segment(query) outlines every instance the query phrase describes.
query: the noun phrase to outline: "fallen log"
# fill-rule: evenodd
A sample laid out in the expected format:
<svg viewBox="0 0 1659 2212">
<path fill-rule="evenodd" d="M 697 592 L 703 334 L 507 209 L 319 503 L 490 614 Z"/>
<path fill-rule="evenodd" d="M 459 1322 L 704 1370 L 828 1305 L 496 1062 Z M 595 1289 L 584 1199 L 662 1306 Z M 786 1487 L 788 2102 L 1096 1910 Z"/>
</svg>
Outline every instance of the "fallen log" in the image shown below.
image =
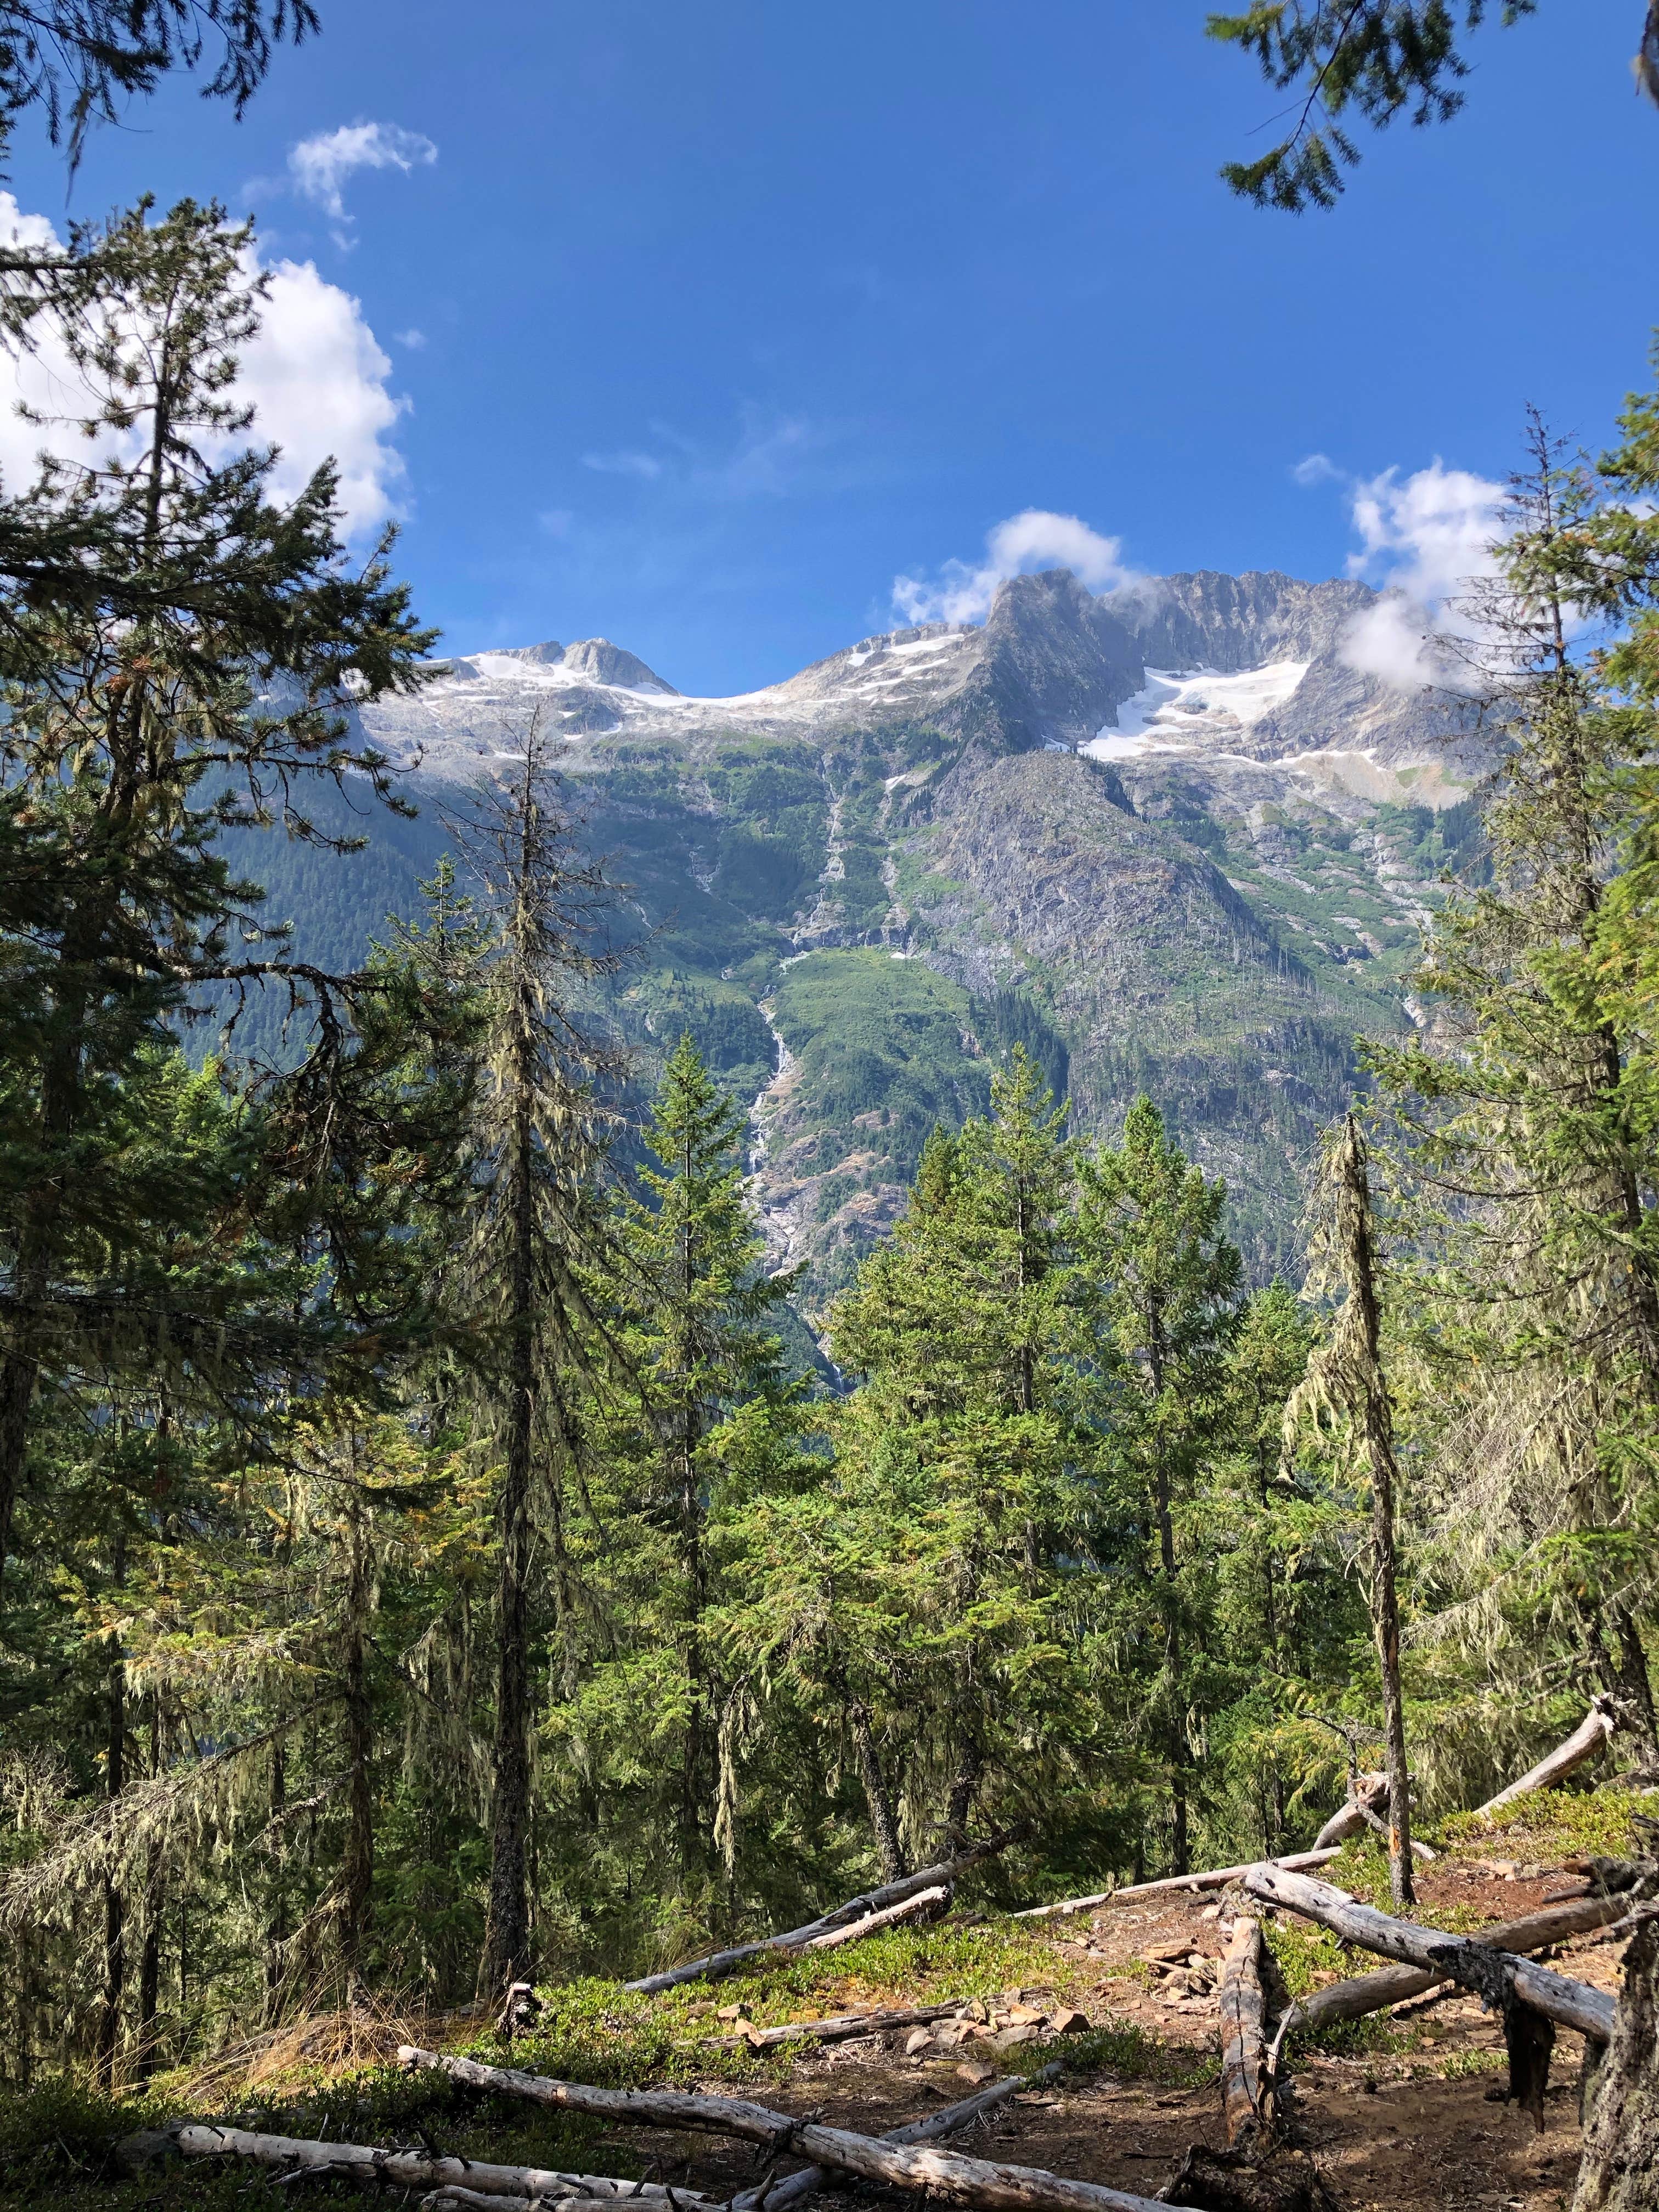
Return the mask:
<svg viewBox="0 0 1659 2212">
<path fill-rule="evenodd" d="M 474 2160 L 417 2148 L 381 2148 L 289 2137 L 203 2123 L 185 2122 L 126 2138 L 117 2148 L 122 2164 L 137 2166 L 172 2150 L 188 2159 L 235 2158 L 293 2173 L 431 2188 L 465 2187 L 497 2205 L 501 2198 L 569 2200 L 588 2206 L 602 2203 L 608 2212 L 625 2201 L 638 2198 L 647 2212 L 669 2212 L 671 2201 L 684 2212 L 722 2212 L 716 2199 L 658 2185 Z"/>
<path fill-rule="evenodd" d="M 1262 1976 L 1264 1942 L 1259 1921 L 1243 1915 L 1235 1923 L 1233 1934 L 1224 1958 L 1218 1995 L 1224 2120 L 1228 2148 L 1236 2149 L 1269 2141 L 1276 2132 L 1277 2124 L 1273 2085 L 1266 2061 L 1266 1997 Z"/>
<path fill-rule="evenodd" d="M 1192 2145 L 1169 2189 L 1206 2212 L 1331 2212 L 1330 2198 L 1310 2156 L 1286 2145 L 1282 2136 L 1266 2038 L 1266 1950 L 1260 1923 L 1247 1915 L 1238 1917 L 1224 1960 L 1219 1998 L 1223 2100 L 1227 2147 L 1218 2152 L 1201 2144 Z"/>
<path fill-rule="evenodd" d="M 902 2145 L 934 2140 L 958 2130 L 1023 2089 L 1038 2087 L 1059 2076 L 1063 2068 L 1055 2061 L 1030 2077 L 1016 2075 L 1004 2078 L 953 2106 L 887 2133 L 881 2141 Z M 734 2197 L 726 2212 L 779 2212 L 824 2185 L 829 2177 L 823 2166 L 809 2166 L 769 2187 L 765 2186 Z"/>
<path fill-rule="evenodd" d="M 1475 1809 L 1477 1815 L 1488 1817 L 1525 1796 L 1550 1787 L 1603 1750 L 1620 1723 L 1612 1700 L 1598 1695 L 1580 1725 L 1566 1740 L 1518 1778 Z"/>
<path fill-rule="evenodd" d="M 944 1909 L 953 1894 L 950 1885 L 934 1885 L 886 1908 L 871 1913 L 845 1927 L 834 1929 L 813 1937 L 803 1948 L 810 1951 L 837 1948 L 908 1919 Z"/>
<path fill-rule="evenodd" d="M 1358 1902 L 1346 1893 L 1305 1875 L 1263 1866 L 1246 1874 L 1243 1887 L 1256 1900 L 1297 1913 L 1331 1929 L 1344 1941 L 1470 1988 L 1496 2005 L 1510 1996 L 1550 2020 L 1574 2028 L 1595 2042 L 1607 2042 L 1613 2025 L 1613 2001 L 1605 1993 L 1484 1942 L 1422 1927 Z"/>
<path fill-rule="evenodd" d="M 769 1954 L 799 1951 L 811 1946 L 818 1937 L 877 1915 L 934 1887 L 952 1887 L 959 1876 L 1030 1832 L 1024 1825 L 1008 1830 L 947 1860 L 855 1898 L 799 1928 L 734 1947 L 623 1985 L 630 1992 L 652 1996 L 695 1979 L 719 1978 L 750 1960 Z"/>
<path fill-rule="evenodd" d="M 1158 2212 L 1152 2199 L 1033 2169 L 969 2158 L 920 2143 L 896 2143 L 797 2118 L 748 2101 L 665 2090 L 619 2091 L 556 2081 L 401 2045 L 398 2057 L 406 2066 L 432 2068 L 483 2089 L 518 2094 L 550 2107 L 587 2113 L 619 2124 L 731 2134 L 761 2143 L 775 2153 L 797 2153 L 816 2165 L 892 2187 L 927 2194 L 983 2212 Z"/>
<path fill-rule="evenodd" d="M 920 2008 L 878 2009 L 811 2021 L 799 2021 L 769 2028 L 750 2027 L 736 2034 L 711 2039 L 706 2048 L 723 2049 L 745 2046 L 757 2051 L 799 2040 L 838 2043 L 878 2035 L 903 2027 L 927 2025 L 960 2011 L 960 2001 L 953 2001 Z"/>
<path fill-rule="evenodd" d="M 543 2212 L 556 2206 L 556 2212 L 613 2212 L 617 2200 L 493 2194 L 458 2185 L 445 2185 L 420 2199 L 422 2212 Z M 683 2204 L 689 2200 L 684 2193 L 673 2191 L 674 2202 Z M 666 2199 L 652 2200 L 666 2207 Z"/>
<path fill-rule="evenodd" d="M 1263 1863 L 1297 1871 L 1326 1864 L 1339 1855 L 1337 1847 L 1292 1854 L 1271 1862 L 1253 1862 L 1127 1886 L 1091 1896 L 1024 1911 L 1011 1917 L 1020 1918 L 1068 1915 L 1103 1905 L 1135 1900 L 1153 1895 L 1224 1887 Z"/>
<path fill-rule="evenodd" d="M 1425 1994 L 1450 1979 L 1442 1972 L 1395 1966 L 1333 1984 L 1311 1994 L 1291 2007 L 1280 2030 L 1280 2039 L 1291 2029 L 1316 2029 L 1362 2017 Z M 1590 1897 L 1482 1929 L 1475 1940 L 1492 1948 L 1522 1954 L 1538 1950 L 1567 1937 L 1611 1924 L 1628 1911 L 1628 1899 Z"/>
</svg>

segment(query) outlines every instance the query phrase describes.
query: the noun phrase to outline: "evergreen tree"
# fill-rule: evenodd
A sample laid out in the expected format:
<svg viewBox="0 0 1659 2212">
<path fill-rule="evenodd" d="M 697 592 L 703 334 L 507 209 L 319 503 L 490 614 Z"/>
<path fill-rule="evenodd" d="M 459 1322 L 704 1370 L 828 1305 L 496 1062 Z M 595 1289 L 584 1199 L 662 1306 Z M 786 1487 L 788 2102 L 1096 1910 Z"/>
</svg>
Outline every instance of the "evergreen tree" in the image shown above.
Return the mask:
<svg viewBox="0 0 1659 2212">
<path fill-rule="evenodd" d="M 592 1470 L 568 1530 L 568 1577 L 573 1594 L 561 1623 L 558 1663 L 568 1689 L 550 1726 L 562 1756 L 581 1755 L 590 1778 L 593 1826 L 581 1841 L 660 1899 L 663 1941 L 700 1924 L 721 1885 L 734 1898 L 744 1886 L 744 1757 L 755 1742 L 762 1708 L 754 1621 L 735 1585 L 755 1538 L 750 1523 L 800 1480 L 802 1437 L 813 1415 L 802 1381 L 790 1373 L 777 1333 L 793 1278 L 768 1273 L 742 1163 L 743 1115 L 715 1085 L 688 1035 L 669 1057 L 647 1127 L 640 1194 L 622 1200 L 615 1231 L 620 1264 L 608 1292 L 623 1366 L 592 1413 Z M 579 1885 L 592 1871 L 567 1857 L 564 1879 Z"/>
<path fill-rule="evenodd" d="M 314 834 L 294 793 L 307 777 L 362 771 L 386 792 L 382 763 L 344 742 L 349 696 L 412 683 L 414 659 L 427 645 L 378 553 L 356 579 L 343 569 L 330 465 L 288 507 L 266 497 L 274 453 L 251 449 L 215 463 L 207 450 L 241 434 L 251 418 L 227 398 L 239 349 L 256 330 L 263 283 L 245 267 L 247 230 L 227 228 L 219 211 L 185 203 L 158 223 L 144 205 L 100 233 L 98 286 L 63 331 L 70 361 L 92 396 L 85 465 L 49 465 L 27 504 L 42 523 L 105 534 L 123 563 L 119 604 L 91 578 L 81 593 L 28 603 L 9 624 L 0 763 L 0 847 L 11 864 L 0 884 L 0 1013 L 9 1048 L 0 1135 L 0 1220 L 10 1293 L 0 1383 L 0 1560 L 3 1560 L 43 1364 L 166 1356 L 155 1310 L 79 1295 L 87 1252 L 119 1249 L 134 1187 L 112 1137 L 124 1072 L 216 988 L 245 991 L 269 980 L 315 1003 L 324 1063 L 344 1034 L 326 979 L 260 946 L 256 890 L 233 879 L 212 844 L 226 823 L 281 823 L 295 836 Z"/>
<path fill-rule="evenodd" d="M 975 1805 L 1097 1782 L 1111 1763 L 1090 1680 L 1101 1592 L 1095 1568 L 1103 1513 L 1094 1377 L 1087 1364 L 1073 1212 L 1074 1150 L 1030 1060 L 1017 1047 L 1007 1071 L 993 1075 L 991 1116 L 927 1144 L 908 1214 L 890 1243 L 874 1252 L 831 1316 L 831 1346 L 839 1365 L 863 1380 L 835 1425 L 837 1495 L 859 1523 L 868 1565 L 844 1601 L 850 1622 L 885 1614 L 887 1635 L 857 1662 L 884 1675 L 881 1706 L 903 1719 L 913 1852 L 960 1846 Z"/>
<path fill-rule="evenodd" d="M 467 1353 L 501 1469 L 497 1503 L 496 1679 L 491 1790 L 492 1864 L 482 1980 L 496 1992 L 532 1970 L 528 1859 L 532 1812 L 531 1744 L 533 1556 L 538 1504 L 545 1509 L 556 1571 L 562 1572 L 566 1486 L 582 1462 L 585 1401 L 597 1372 L 617 1355 L 616 1335 L 589 1289 L 613 1274 L 618 1255 L 596 1186 L 609 1115 L 594 1083 L 617 1071 L 616 1057 L 583 1023 L 581 992 L 619 963 L 595 938 L 598 915 L 611 896 L 600 870 L 580 854 L 549 760 L 550 742 L 538 716 L 514 738 L 519 764 L 500 784 L 479 783 L 470 817 L 456 824 L 465 859 L 481 885 L 478 915 L 489 927 L 471 981 L 482 1013 L 481 1074 L 468 1174 L 469 1228 L 453 1295 L 480 1319 Z"/>
<path fill-rule="evenodd" d="M 1102 1148 L 1079 1163 L 1081 1252 L 1090 1276 L 1095 1323 L 1115 1386 L 1111 1413 L 1114 1446 L 1134 1501 L 1130 1524 L 1151 1528 L 1157 1557 L 1137 1561 L 1164 1658 L 1149 1708 L 1159 1729 L 1171 1808 L 1171 1863 L 1177 1874 L 1189 1868 L 1194 1736 L 1198 1723 L 1191 1646 L 1194 1626 L 1182 1540 L 1182 1517 L 1194 1494 L 1200 1462 L 1211 1443 L 1223 1381 L 1222 1354 L 1241 1280 L 1240 1256 L 1221 1230 L 1226 1189 L 1191 1164 L 1170 1138 L 1158 1109 L 1144 1097 L 1129 1110 L 1121 1146 Z"/>
</svg>

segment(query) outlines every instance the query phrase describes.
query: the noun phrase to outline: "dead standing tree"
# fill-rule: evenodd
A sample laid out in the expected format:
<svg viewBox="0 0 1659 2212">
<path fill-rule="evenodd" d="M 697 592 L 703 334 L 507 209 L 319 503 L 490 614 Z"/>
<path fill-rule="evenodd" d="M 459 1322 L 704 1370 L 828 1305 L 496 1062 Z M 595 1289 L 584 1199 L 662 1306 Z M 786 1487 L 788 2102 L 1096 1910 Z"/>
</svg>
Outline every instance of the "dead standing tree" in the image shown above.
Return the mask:
<svg viewBox="0 0 1659 2212">
<path fill-rule="evenodd" d="M 1292 1450 L 1306 1421 L 1328 1422 L 1345 1431 L 1369 1481 L 1371 1505 L 1371 1537 L 1368 1598 L 1382 1680 L 1388 1790 L 1388 1834 L 1393 1897 L 1396 1905 L 1414 1902 L 1408 1781 L 1401 1676 L 1395 1502 L 1399 1476 L 1393 1446 L 1391 1407 L 1381 1363 L 1378 1273 L 1366 1145 L 1357 1118 L 1350 1113 L 1325 1141 L 1315 1201 L 1315 1249 L 1331 1287 L 1340 1285 L 1346 1295 L 1328 1341 L 1310 1360 L 1307 1376 L 1285 1407 L 1286 1452 Z"/>
</svg>

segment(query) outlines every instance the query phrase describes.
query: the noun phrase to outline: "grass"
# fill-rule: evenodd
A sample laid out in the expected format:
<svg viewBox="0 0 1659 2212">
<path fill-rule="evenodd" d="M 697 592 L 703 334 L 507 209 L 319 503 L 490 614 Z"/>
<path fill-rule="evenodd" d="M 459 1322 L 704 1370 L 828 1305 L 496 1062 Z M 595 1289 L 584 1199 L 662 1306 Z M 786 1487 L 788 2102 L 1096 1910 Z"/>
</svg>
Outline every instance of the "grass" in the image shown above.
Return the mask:
<svg viewBox="0 0 1659 2212">
<path fill-rule="evenodd" d="M 1442 1832 L 1448 1845 L 1467 1856 L 1537 1861 L 1576 1855 L 1627 1856 L 1633 1847 L 1632 1821 L 1636 1816 L 1659 1817 L 1659 1798 L 1637 1790 L 1606 1785 L 1594 1790 L 1551 1790 L 1522 1800 L 1493 1820 L 1473 1813 L 1455 1814 L 1443 1823 Z"/>
</svg>

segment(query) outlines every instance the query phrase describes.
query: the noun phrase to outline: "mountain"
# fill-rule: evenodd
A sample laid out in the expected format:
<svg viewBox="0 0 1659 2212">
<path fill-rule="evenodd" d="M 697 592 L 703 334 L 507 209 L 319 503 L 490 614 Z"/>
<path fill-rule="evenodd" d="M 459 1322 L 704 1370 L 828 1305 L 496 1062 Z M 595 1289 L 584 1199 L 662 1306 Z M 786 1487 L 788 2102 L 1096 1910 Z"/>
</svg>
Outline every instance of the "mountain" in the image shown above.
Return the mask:
<svg viewBox="0 0 1659 2212">
<path fill-rule="evenodd" d="M 1151 1092 L 1193 1153 L 1233 1188 L 1236 1227 L 1255 1275 L 1294 1267 L 1302 1174 L 1319 1129 L 1350 1097 L 1356 1031 L 1400 1031 L 1410 1020 L 1403 983 L 1442 870 L 1476 858 L 1469 742 L 1416 694 L 1389 690 L 1344 659 L 1344 635 L 1376 599 L 1361 584 L 1195 572 L 1097 598 L 1063 569 L 1006 582 L 982 625 L 930 624 L 866 638 L 775 685 L 730 699 L 684 696 L 635 656 L 601 639 L 462 656 L 441 664 L 420 694 L 363 709 L 362 734 L 410 774 L 412 795 L 462 785 L 519 750 L 528 717 L 550 718 L 589 839 L 628 888 L 625 914 L 641 942 L 613 1012 L 649 1066 L 688 1025 L 725 1081 L 754 1107 L 756 1180 L 775 1256 L 805 1262 L 808 1304 L 823 1303 L 896 1216 L 928 1128 L 982 1109 L 996 1060 L 1023 1042 L 1090 1127 L 1112 1132 L 1139 1091 Z M 274 912 L 343 946 L 380 922 L 362 902 L 402 868 L 409 886 L 442 842 L 429 816 L 374 869 L 337 862 L 332 892 L 306 901 L 260 850 Z"/>
</svg>

